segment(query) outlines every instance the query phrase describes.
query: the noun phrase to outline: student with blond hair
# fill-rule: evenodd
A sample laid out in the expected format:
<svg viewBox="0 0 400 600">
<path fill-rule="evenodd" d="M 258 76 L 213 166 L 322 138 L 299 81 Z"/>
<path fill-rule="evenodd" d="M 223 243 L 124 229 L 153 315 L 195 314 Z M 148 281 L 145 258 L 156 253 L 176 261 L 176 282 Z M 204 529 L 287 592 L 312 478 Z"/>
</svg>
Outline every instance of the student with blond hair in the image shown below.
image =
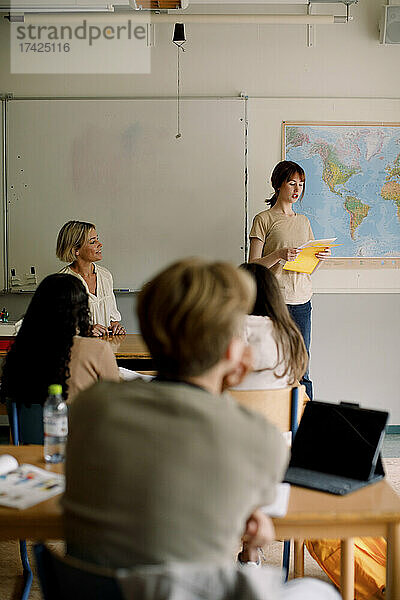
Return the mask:
<svg viewBox="0 0 400 600">
<path fill-rule="evenodd" d="M 83 282 L 89 297 L 89 306 L 93 323 L 92 335 L 97 336 L 125 334 L 125 330 L 120 323 L 121 315 L 118 310 L 113 290 L 113 281 L 111 273 L 105 268 L 96 264 L 102 259 L 102 246 L 93 223 L 78 221 L 69 221 L 62 226 L 57 238 L 56 255 L 63 262 L 71 263 L 60 271 L 76 276 Z"/>
<path fill-rule="evenodd" d="M 171 265 L 146 284 L 139 295 L 137 307 L 141 331 L 158 371 L 158 377 L 149 383 L 139 381 L 97 384 L 77 398 L 71 409 L 66 468 L 66 490 L 63 500 L 68 552 L 78 558 L 104 566 L 133 568 L 129 597 L 155 599 L 162 586 L 164 598 L 198 599 L 208 597 L 237 599 L 246 597 L 284 599 L 280 572 L 267 569 L 260 575 L 265 595 L 256 594 L 256 586 L 240 587 L 238 580 L 243 577 L 232 563 L 241 534 L 250 546 L 264 545 L 273 535 L 272 523 L 257 507 L 274 500 L 276 485 L 282 478 L 287 463 L 287 448 L 278 430 L 258 415 L 240 407 L 224 389 L 240 382 L 249 369 L 250 351 L 241 337 L 244 318 L 254 302 L 255 286 L 248 274 L 227 263 L 188 259 Z M 326 584 L 301 582 L 297 587 L 307 589 L 306 600 L 339 598 Z M 91 427 L 94 413 L 96 417 L 95 427 Z"/>
</svg>

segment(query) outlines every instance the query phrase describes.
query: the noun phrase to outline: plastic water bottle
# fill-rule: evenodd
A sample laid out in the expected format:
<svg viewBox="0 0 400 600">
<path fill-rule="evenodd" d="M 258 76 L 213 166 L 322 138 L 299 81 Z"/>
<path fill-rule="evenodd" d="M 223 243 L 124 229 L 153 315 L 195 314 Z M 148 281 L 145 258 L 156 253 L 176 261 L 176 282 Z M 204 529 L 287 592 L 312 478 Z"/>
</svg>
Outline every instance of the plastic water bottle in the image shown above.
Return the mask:
<svg viewBox="0 0 400 600">
<path fill-rule="evenodd" d="M 65 457 L 65 449 L 68 431 L 68 417 L 67 419 L 68 410 L 67 405 L 62 396 L 62 386 L 58 384 L 51 384 L 48 389 L 49 395 L 43 407 L 44 441 L 44 458 L 47 463 L 58 463 L 64 461 Z"/>
</svg>

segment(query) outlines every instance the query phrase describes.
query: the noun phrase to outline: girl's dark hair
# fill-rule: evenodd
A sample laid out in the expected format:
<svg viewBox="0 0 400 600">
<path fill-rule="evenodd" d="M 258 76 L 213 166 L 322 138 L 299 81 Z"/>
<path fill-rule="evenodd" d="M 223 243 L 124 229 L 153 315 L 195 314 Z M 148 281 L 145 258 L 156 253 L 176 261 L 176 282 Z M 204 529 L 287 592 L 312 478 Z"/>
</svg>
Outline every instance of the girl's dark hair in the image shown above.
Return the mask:
<svg viewBox="0 0 400 600">
<path fill-rule="evenodd" d="M 303 191 L 300 197 L 300 201 L 303 198 L 305 190 L 305 173 L 302 167 L 298 164 L 292 161 L 280 161 L 275 167 L 271 176 L 271 183 L 274 190 L 273 196 L 265 201 L 272 208 L 276 203 L 279 195 L 279 191 L 282 184 L 292 179 L 297 173 L 304 183 Z"/>
<path fill-rule="evenodd" d="M 292 319 L 284 302 L 277 279 L 269 269 L 257 263 L 245 263 L 239 266 L 250 273 L 256 282 L 257 290 L 256 300 L 251 315 L 268 316 L 274 323 L 274 334 L 278 353 L 277 362 L 274 368 L 283 363 L 285 371 L 273 374 L 278 377 L 288 375 L 289 381 L 292 384 L 301 379 L 307 369 L 308 357 L 301 333 Z"/>
<path fill-rule="evenodd" d="M 48 386 L 55 383 L 62 385 L 64 399 L 68 396 L 68 379 L 70 375 L 69 366 L 74 335 L 78 334 L 88 338 L 91 334 L 91 321 L 88 303 L 88 296 L 84 286 L 77 277 L 67 274 L 54 274 L 46 277 L 39 285 L 30 303 L 17 336 L 7 355 L 3 369 L 0 397 L 3 402 L 8 399 L 27 406 L 37 403 L 43 405 L 47 396 Z"/>
</svg>

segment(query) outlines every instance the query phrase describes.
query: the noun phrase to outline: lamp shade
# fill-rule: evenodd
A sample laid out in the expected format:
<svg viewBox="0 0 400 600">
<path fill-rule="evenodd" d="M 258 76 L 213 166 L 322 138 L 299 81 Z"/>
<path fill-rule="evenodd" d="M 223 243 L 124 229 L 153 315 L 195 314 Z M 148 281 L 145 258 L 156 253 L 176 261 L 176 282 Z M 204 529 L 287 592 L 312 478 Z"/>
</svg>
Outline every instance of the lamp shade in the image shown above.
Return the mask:
<svg viewBox="0 0 400 600">
<path fill-rule="evenodd" d="M 173 40 L 171 40 L 175 43 L 183 43 L 186 41 L 185 32 L 185 25 L 182 23 L 176 23 L 174 26 Z"/>
</svg>

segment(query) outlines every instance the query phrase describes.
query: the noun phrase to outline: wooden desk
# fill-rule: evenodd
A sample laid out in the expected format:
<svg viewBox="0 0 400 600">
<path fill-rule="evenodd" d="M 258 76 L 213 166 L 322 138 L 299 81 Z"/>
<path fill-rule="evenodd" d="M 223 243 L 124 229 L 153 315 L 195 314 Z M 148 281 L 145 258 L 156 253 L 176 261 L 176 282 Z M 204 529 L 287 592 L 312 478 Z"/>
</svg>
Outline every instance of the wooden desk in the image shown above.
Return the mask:
<svg viewBox="0 0 400 600">
<path fill-rule="evenodd" d="M 61 509 L 59 504 L 60 494 L 32 507 L 24 510 L 19 510 L 0 506 L 0 540 L 23 539 L 34 539 L 38 540 L 51 539 L 59 539 L 63 537 L 63 527 Z M 0 445 L 0 454 L 11 454 L 21 463 L 33 464 L 42 468 L 57 472 L 63 472 L 63 464 L 49 466 L 44 462 L 43 453 L 43 446 L 32 445 L 26 446 L 14 446 Z"/>
<path fill-rule="evenodd" d="M 112 346 L 117 359 L 150 359 L 151 357 L 149 352 L 140 334 L 128 334 L 123 336 L 117 336 L 105 338 Z M 0 348 L 0 359 L 6 356 L 8 349 Z M 11 339 L 0 335 L 0 341 Z"/>
<path fill-rule="evenodd" d="M 154 371 L 154 363 L 148 350 L 140 334 L 128 334 L 124 336 L 116 336 L 107 338 L 107 342 L 111 344 L 117 360 L 118 365 L 135 371 L 144 371 L 149 372 Z"/>
<path fill-rule="evenodd" d="M 151 359 L 151 356 L 140 334 L 127 334 L 123 336 L 117 336 L 106 338 L 111 345 L 117 359 L 132 360 L 130 359 L 141 360 Z"/>
<path fill-rule="evenodd" d="M 331 539 L 340 538 L 342 542 L 341 564 L 342 572 L 341 592 L 343 600 L 354 600 L 354 553 L 352 537 L 386 537 L 388 553 L 387 560 L 387 575 L 386 600 L 400 600 L 400 498 L 387 481 L 383 480 L 359 490 L 347 496 L 339 496 L 292 486 L 288 512 L 284 518 L 274 519 L 277 539 L 293 539 L 301 543 L 305 539 Z M 295 574 L 303 576 L 304 555 L 295 559 Z"/>
<path fill-rule="evenodd" d="M 343 559 L 342 564 L 344 572 L 342 587 L 342 600 L 353 600 L 354 576 L 354 567 L 352 538 L 356 536 L 386 536 L 388 544 L 386 600 L 400 600 L 400 499 L 387 481 L 383 480 L 347 496 L 341 497 L 292 486 L 288 512 L 284 518 L 274 519 L 277 539 L 297 539 L 342 538 Z M 31 508 L 22 511 L 0 507 L 0 539 L 57 539 L 63 537 L 63 527 L 59 495 Z M 21 462 L 25 462 L 44 467 L 42 446 L 28 446 L 22 447 L 0 446 L 0 454 L 7 453 L 14 455 Z M 49 469 L 60 471 L 63 467 L 59 465 Z M 301 571 L 301 566 L 297 564 L 297 572 Z"/>
</svg>

